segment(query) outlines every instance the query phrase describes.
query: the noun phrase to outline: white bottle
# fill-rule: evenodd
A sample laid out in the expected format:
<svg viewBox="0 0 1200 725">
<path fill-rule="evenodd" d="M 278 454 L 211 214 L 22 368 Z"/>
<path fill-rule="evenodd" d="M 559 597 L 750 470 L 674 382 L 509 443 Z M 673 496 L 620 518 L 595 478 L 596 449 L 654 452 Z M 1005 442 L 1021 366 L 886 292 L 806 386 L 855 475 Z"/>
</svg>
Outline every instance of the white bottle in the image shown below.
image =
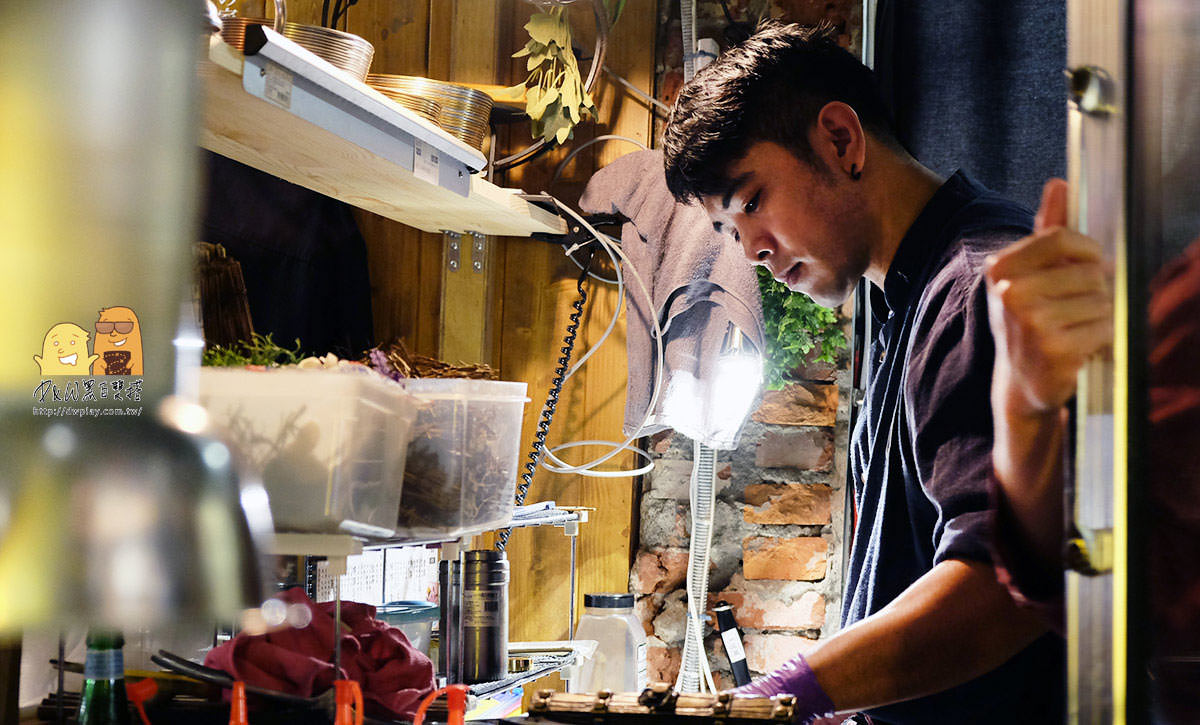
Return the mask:
<svg viewBox="0 0 1200 725">
<path fill-rule="evenodd" d="M 594 692 L 605 689 L 615 692 L 639 692 L 647 685 L 646 638 L 642 624 L 633 614 L 634 595 L 627 593 L 595 593 L 584 595 L 585 607 L 575 632 L 575 640 L 597 640 L 598 647 L 593 657 L 580 667 L 579 676 L 569 682 L 569 692 Z"/>
</svg>

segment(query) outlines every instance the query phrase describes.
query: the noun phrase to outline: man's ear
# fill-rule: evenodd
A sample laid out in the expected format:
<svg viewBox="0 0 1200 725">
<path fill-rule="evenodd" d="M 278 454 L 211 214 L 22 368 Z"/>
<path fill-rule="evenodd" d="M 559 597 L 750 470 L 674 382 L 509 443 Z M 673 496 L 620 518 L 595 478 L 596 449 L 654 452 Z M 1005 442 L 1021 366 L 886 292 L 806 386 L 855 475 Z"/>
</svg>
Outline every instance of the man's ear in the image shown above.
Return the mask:
<svg viewBox="0 0 1200 725">
<path fill-rule="evenodd" d="M 830 169 L 840 170 L 848 175 L 861 174 L 865 167 L 866 145 L 865 133 L 855 111 L 846 103 L 835 101 L 827 104 L 820 110 L 813 130 L 812 147 L 817 156 L 821 157 Z"/>
</svg>

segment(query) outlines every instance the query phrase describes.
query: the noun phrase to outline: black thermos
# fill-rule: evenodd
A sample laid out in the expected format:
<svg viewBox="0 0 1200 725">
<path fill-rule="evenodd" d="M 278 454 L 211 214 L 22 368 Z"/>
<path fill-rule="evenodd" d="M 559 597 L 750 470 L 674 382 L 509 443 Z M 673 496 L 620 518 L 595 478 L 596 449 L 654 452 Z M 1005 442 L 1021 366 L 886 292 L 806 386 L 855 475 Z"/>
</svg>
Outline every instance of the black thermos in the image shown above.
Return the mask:
<svg viewBox="0 0 1200 725">
<path fill-rule="evenodd" d="M 461 589 L 461 662 L 463 683 L 470 684 L 498 681 L 507 677 L 508 647 L 508 600 L 509 564 L 503 553 L 492 550 L 474 550 L 465 553 L 462 566 Z"/>
</svg>

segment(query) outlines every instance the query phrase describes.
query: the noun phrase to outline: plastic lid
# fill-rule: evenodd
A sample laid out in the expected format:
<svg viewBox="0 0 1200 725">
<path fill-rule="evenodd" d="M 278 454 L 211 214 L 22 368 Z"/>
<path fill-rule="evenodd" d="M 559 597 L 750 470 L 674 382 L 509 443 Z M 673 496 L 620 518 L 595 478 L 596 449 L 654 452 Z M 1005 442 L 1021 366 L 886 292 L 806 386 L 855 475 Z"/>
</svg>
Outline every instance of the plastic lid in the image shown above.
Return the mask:
<svg viewBox="0 0 1200 725">
<path fill-rule="evenodd" d="M 391 624 L 396 624 L 412 622 L 435 621 L 439 615 L 439 605 L 425 601 L 394 601 L 376 608 L 376 617 Z"/>
<path fill-rule="evenodd" d="M 584 595 L 584 603 L 586 607 L 605 608 L 631 608 L 634 604 L 634 595 L 631 593 L 588 593 Z"/>
</svg>

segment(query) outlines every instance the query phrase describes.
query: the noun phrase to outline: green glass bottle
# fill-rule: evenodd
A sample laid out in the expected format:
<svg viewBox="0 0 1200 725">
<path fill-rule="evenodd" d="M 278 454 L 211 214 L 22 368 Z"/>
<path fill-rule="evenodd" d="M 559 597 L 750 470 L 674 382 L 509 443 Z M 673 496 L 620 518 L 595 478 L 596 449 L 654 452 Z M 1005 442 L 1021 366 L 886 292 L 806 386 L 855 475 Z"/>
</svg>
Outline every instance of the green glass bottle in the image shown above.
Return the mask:
<svg viewBox="0 0 1200 725">
<path fill-rule="evenodd" d="M 79 725 L 132 725 L 124 678 L 123 652 L 124 638 L 120 632 L 99 630 L 93 630 L 88 633 L 86 642 L 87 648 L 82 698 L 78 719 Z"/>
</svg>

